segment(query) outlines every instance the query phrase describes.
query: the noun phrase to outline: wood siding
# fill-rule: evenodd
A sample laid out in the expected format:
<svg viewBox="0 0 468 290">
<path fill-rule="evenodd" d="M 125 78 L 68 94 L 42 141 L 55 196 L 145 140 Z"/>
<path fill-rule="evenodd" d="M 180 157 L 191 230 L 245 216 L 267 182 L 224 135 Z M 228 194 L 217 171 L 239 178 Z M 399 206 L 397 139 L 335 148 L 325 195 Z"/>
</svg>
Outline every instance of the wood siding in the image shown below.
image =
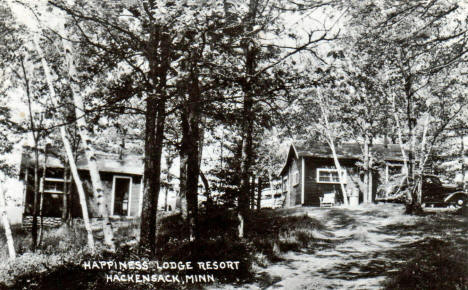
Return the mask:
<svg viewBox="0 0 468 290">
<path fill-rule="evenodd" d="M 139 215 L 140 201 L 141 181 L 141 176 L 134 176 L 133 179 L 130 208 L 130 216 L 137 216 Z"/>
<path fill-rule="evenodd" d="M 140 188 L 141 176 L 118 173 L 100 172 L 100 174 L 104 189 L 104 197 L 105 201 L 109 206 L 109 210 L 112 205 L 112 197 L 113 181 L 114 175 L 132 177 L 130 209 L 130 216 L 138 216 L 140 204 Z M 84 189 L 86 194 L 86 198 L 90 217 L 95 218 L 100 217 L 96 199 L 93 194 L 89 173 L 81 170 L 79 173 L 82 180 Z M 25 198 L 25 203 L 24 214 L 28 215 L 32 214 L 33 192 L 33 183 L 34 181 L 31 175 L 32 170 L 29 170 L 29 177 L 25 180 L 27 183 Z M 73 184 L 71 195 L 69 198 L 71 214 L 74 217 L 82 217 L 78 195 L 75 184 Z M 60 201 L 55 202 L 53 205 L 44 204 L 44 216 L 55 217 L 60 217 L 63 206 L 62 201 L 63 197 L 60 193 Z M 46 177 L 63 178 L 63 169 L 48 169 Z"/>
<path fill-rule="evenodd" d="M 338 194 L 336 198 L 338 202 L 342 203 L 342 192 L 339 184 L 331 183 L 317 183 L 317 168 L 335 168 L 334 163 L 332 159 L 324 158 L 309 158 L 305 157 L 305 184 L 304 205 L 313 206 L 320 206 L 320 197 L 323 197 L 323 194 L 329 192 L 337 192 Z M 349 173 L 354 174 L 356 170 L 354 165 L 356 161 L 348 160 L 340 160 L 340 164 L 344 169 L 346 168 Z"/>
<path fill-rule="evenodd" d="M 302 192 L 302 172 L 301 159 L 291 158 L 288 169 L 282 177 L 282 182 L 283 184 L 285 175 L 288 179 L 286 186 L 287 193 L 286 194 L 286 207 L 291 207 L 303 204 L 301 200 Z M 298 177 L 295 176 L 297 171 L 299 173 Z M 295 182 L 296 178 L 299 179 L 297 183 Z"/>
</svg>

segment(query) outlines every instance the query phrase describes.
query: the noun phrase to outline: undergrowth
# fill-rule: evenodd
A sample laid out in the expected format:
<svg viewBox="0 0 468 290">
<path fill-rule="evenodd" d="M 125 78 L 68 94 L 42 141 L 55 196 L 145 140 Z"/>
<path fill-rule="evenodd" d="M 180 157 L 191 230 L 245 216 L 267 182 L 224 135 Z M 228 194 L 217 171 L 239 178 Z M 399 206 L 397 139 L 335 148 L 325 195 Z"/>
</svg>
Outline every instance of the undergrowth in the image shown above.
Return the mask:
<svg viewBox="0 0 468 290">
<path fill-rule="evenodd" d="M 458 246 L 454 243 L 433 238 L 427 238 L 410 245 L 411 249 L 406 249 L 412 253 L 410 260 L 399 268 L 399 270 L 391 274 L 383 286 L 387 289 L 468 289 L 468 244 L 463 247 Z"/>
<path fill-rule="evenodd" d="M 245 239 L 237 238 L 237 215 L 230 209 L 219 207 L 199 215 L 199 238 L 195 244 L 187 239 L 188 228 L 179 214 L 158 216 L 157 257 L 149 257 L 139 254 L 137 240 L 139 233 L 139 219 L 114 225 L 114 234 L 118 251 L 109 254 L 101 245 L 102 232 L 94 232 L 98 251 L 91 253 L 86 246 L 86 234 L 82 225 L 65 226 L 45 231 L 41 247 L 34 253 L 30 252 L 31 241 L 30 234 L 18 228 L 13 234 L 19 257 L 13 261 L 7 261 L 7 252 L 2 249 L 0 253 L 0 289 L 5 287 L 20 288 L 27 284 L 27 289 L 99 289 L 103 288 L 118 289 L 134 288 L 147 289 L 152 287 L 172 289 L 175 285 L 141 285 L 109 282 L 105 280 L 103 271 L 95 270 L 85 270 L 80 266 L 85 261 L 145 261 L 149 263 L 156 261 L 216 261 L 239 261 L 239 268 L 235 271 L 228 269 L 216 271 L 216 282 L 221 283 L 242 283 L 254 279 L 252 265 L 266 266 L 270 263 L 281 259 L 282 253 L 290 251 L 312 250 L 314 243 L 314 233 L 323 229 L 323 225 L 318 221 L 305 215 L 294 216 L 287 213 L 268 210 L 254 212 L 248 218 L 248 225 Z M 200 274 L 195 270 L 184 270 L 177 273 L 181 275 L 190 274 Z M 4 238 L 0 235 L 0 243 L 4 243 Z M 190 289 L 197 286 L 192 284 Z"/>
</svg>

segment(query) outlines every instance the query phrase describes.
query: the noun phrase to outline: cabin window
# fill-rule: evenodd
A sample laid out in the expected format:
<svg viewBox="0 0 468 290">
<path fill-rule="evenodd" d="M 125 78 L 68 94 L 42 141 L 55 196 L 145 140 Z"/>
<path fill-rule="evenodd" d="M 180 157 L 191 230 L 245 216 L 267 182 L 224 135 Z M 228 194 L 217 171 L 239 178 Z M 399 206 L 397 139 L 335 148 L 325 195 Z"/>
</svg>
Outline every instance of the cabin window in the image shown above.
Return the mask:
<svg viewBox="0 0 468 290">
<path fill-rule="evenodd" d="M 131 177 L 123 176 L 114 176 L 113 181 L 113 190 L 112 215 L 120 215 L 118 216 L 130 215 L 130 207 L 131 195 L 132 179 Z"/>
<path fill-rule="evenodd" d="M 286 192 L 287 190 L 288 185 L 288 181 L 287 177 L 284 177 L 283 180 L 283 185 L 282 183 L 283 187 L 283 192 Z"/>
<path fill-rule="evenodd" d="M 44 190 L 42 198 L 43 207 L 42 211 L 44 216 L 60 217 L 62 213 L 63 201 L 65 190 L 65 183 L 68 183 L 67 187 L 70 186 L 70 180 L 65 181 L 64 179 L 58 178 L 51 178 L 47 177 L 41 180 L 41 186 L 40 191 Z"/>
<path fill-rule="evenodd" d="M 338 183 L 340 182 L 337 169 L 323 168 L 318 168 L 317 171 L 317 183 Z M 341 175 L 343 179 L 343 183 L 346 183 L 346 172 L 345 170 L 341 170 Z"/>
<path fill-rule="evenodd" d="M 299 171 L 297 171 L 293 173 L 293 186 L 298 185 L 300 180 L 300 176 Z"/>
<path fill-rule="evenodd" d="M 65 181 L 64 179 L 56 178 L 50 178 L 46 177 L 43 181 L 43 187 L 44 193 L 57 194 L 62 194 L 64 193 L 65 185 Z M 70 180 L 67 180 L 67 183 L 70 183 Z"/>
<path fill-rule="evenodd" d="M 388 164 L 388 173 L 390 176 L 399 174 L 403 173 L 403 165 L 401 164 Z"/>
</svg>

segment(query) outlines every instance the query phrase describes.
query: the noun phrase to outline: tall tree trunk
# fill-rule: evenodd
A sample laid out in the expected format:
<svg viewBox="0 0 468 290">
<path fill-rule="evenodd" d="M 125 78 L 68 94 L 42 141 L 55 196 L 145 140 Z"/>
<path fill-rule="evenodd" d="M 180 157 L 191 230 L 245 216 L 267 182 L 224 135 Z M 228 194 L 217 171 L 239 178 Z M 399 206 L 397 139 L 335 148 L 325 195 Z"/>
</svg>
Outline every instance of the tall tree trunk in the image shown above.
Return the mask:
<svg viewBox="0 0 468 290">
<path fill-rule="evenodd" d="M 255 191 L 256 187 L 255 178 L 256 180 L 255 176 L 252 176 L 251 179 L 249 199 L 250 201 L 250 210 L 254 210 L 255 208 Z"/>
<path fill-rule="evenodd" d="M 363 193 L 363 201 L 365 204 L 369 203 L 369 155 L 369 143 L 368 136 L 365 137 L 364 146 L 364 178 L 365 190 Z"/>
<path fill-rule="evenodd" d="M 74 51 L 71 42 L 67 41 L 66 38 L 62 38 L 62 42 L 64 49 L 64 53 L 68 67 L 68 73 L 75 111 L 76 122 L 88 165 L 89 172 L 93 189 L 93 193 L 96 198 L 100 216 L 102 219 L 102 228 L 104 235 L 104 242 L 111 250 L 115 249 L 112 226 L 109 217 L 109 210 L 108 201 L 105 196 L 104 189 L 97 164 L 97 159 L 86 120 L 86 112 L 83 99 L 81 93 L 81 89 L 79 85 L 79 80 L 75 65 Z"/>
<path fill-rule="evenodd" d="M 69 141 L 66 136 L 66 131 L 64 126 L 59 126 L 60 134 L 67 156 L 73 176 L 76 185 L 78 190 L 83 217 L 84 222 L 87 233 L 88 245 L 90 249 L 94 250 L 94 241 L 90 224 L 89 219 L 86 201 L 85 193 L 78 172 L 74 158 L 72 148 Z M 50 97 L 54 105 L 58 99 L 56 95 L 49 67 L 44 57 L 44 54 L 40 46 L 37 38 L 34 38 L 35 46 L 37 51 L 41 58 L 42 66 L 44 70 L 48 86 Z"/>
<path fill-rule="evenodd" d="M 7 245 L 10 259 L 15 259 L 16 255 L 13 238 L 7 214 L 6 203 L 5 193 L 1 183 L 3 181 L 0 181 L 0 212 L 2 220 L 2 224 L 4 229 L 7 242 Z"/>
<path fill-rule="evenodd" d="M 177 207 L 181 213 L 182 219 L 187 220 L 188 213 L 187 210 L 186 184 L 188 156 L 182 149 L 179 155 L 180 160 L 179 169 L 179 192 L 177 200 Z M 182 143 L 184 142 L 183 140 Z"/>
<path fill-rule="evenodd" d="M 468 156 L 465 156 L 465 144 L 464 142 L 465 134 L 463 134 L 463 130 L 461 130 L 460 133 L 460 152 L 459 161 L 461 164 L 461 174 L 462 178 L 461 183 L 462 181 L 463 189 L 468 192 L 468 175 L 467 177 L 468 171 L 467 173 L 468 169 L 467 162 Z"/>
<path fill-rule="evenodd" d="M 427 133 L 429 126 L 429 116 L 427 113 L 424 124 L 422 140 L 420 144 L 420 149 L 419 168 L 420 178 L 417 179 L 418 183 L 416 186 L 417 186 L 416 195 L 416 205 L 420 207 L 422 207 L 422 201 L 423 197 L 422 186 L 423 180 L 422 175 L 424 172 L 425 165 L 429 156 L 429 151 L 428 153 L 426 149 L 427 139 Z"/>
<path fill-rule="evenodd" d="M 171 188 L 172 180 L 172 176 L 170 170 L 172 168 L 173 160 L 173 156 L 168 152 L 166 155 L 167 174 L 166 179 L 167 186 L 165 192 L 164 210 L 167 211 L 168 209 L 168 199 L 169 189 Z"/>
<path fill-rule="evenodd" d="M 186 173 L 184 190 L 187 202 L 187 216 L 189 227 L 189 237 L 191 242 L 198 238 L 198 183 L 200 172 L 200 162 L 199 158 L 200 138 L 201 106 L 201 96 L 196 59 L 194 59 L 192 65 L 188 90 L 188 101 L 184 107 L 182 114 L 182 138 L 181 153 L 186 161 Z"/>
<path fill-rule="evenodd" d="M 63 222 L 66 222 L 68 218 L 68 203 L 69 199 L 68 196 L 69 186 L 71 186 L 71 184 L 69 185 L 67 181 L 68 181 L 69 178 L 68 175 L 69 166 L 67 161 L 66 164 L 64 168 L 63 178 L 64 180 L 63 192 L 62 201 L 62 210 L 61 217 Z"/>
<path fill-rule="evenodd" d="M 396 104 L 395 97 L 393 94 L 392 99 L 392 104 L 394 117 L 396 124 L 397 128 L 398 140 L 403 159 L 403 163 L 406 174 L 408 177 L 408 165 L 407 158 L 403 141 L 402 135 L 402 131 L 399 118 L 396 109 Z"/>
<path fill-rule="evenodd" d="M 70 181 L 69 184 L 67 194 L 68 198 L 67 199 L 67 221 L 70 226 L 73 222 L 73 212 L 72 210 L 74 202 L 74 189 L 73 184 L 75 184 L 75 182 L 73 176 L 70 171 L 68 176 Z"/>
<path fill-rule="evenodd" d="M 250 92 L 246 91 L 244 94 L 244 104 L 242 126 L 241 130 L 242 132 L 242 150 L 241 157 L 240 180 L 240 188 L 238 200 L 238 218 L 240 224 L 238 234 L 239 238 L 243 238 L 244 234 L 246 218 L 248 214 L 249 206 L 251 164 L 252 162 L 252 147 L 253 125 L 253 115 L 252 111 L 253 103 L 253 98 Z"/>
<path fill-rule="evenodd" d="M 34 187 L 33 210 L 33 214 L 31 231 L 32 233 L 32 250 L 35 251 L 37 246 L 38 236 L 38 221 L 37 217 L 38 213 L 39 191 L 39 151 L 37 147 L 38 145 L 38 141 L 35 141 L 34 156 L 35 154 L 34 173 Z"/>
<path fill-rule="evenodd" d="M 336 148 L 334 142 L 335 139 L 330 130 L 330 126 L 328 116 L 329 114 L 325 107 L 325 104 L 321 93 L 319 89 L 317 89 L 317 95 L 320 100 L 320 109 L 322 113 L 322 116 L 324 124 L 324 131 L 325 137 L 330 148 L 332 152 L 333 161 L 338 173 L 339 182 L 342 193 L 344 206 L 348 206 L 349 205 L 347 189 L 344 183 L 342 172 L 342 168 L 336 153 Z M 364 194 L 365 196 L 365 191 Z"/>
<path fill-rule="evenodd" d="M 146 110 L 145 148 L 144 183 L 143 201 L 140 228 L 140 251 L 150 251 L 153 255 L 156 254 L 156 226 L 157 210 L 159 195 L 161 184 L 161 160 L 164 135 L 165 117 L 165 97 L 159 94 L 159 98 L 152 96 L 147 99 Z"/>
<path fill-rule="evenodd" d="M 164 206 L 164 211 L 168 211 L 168 199 L 169 187 L 168 185 L 165 189 L 165 193 Z"/>
<path fill-rule="evenodd" d="M 416 120 L 414 114 L 413 103 L 412 79 L 409 75 L 405 80 L 405 92 L 407 104 L 407 108 L 406 113 L 408 128 L 408 140 L 409 144 L 408 157 L 408 187 L 409 189 L 407 194 L 406 209 L 406 213 L 412 214 L 422 212 L 421 204 L 418 203 L 417 192 L 414 182 L 414 163 L 415 159 L 414 154 L 415 139 L 414 135 L 414 131 Z"/>
<path fill-rule="evenodd" d="M 365 137 L 364 146 L 364 183 L 366 187 L 366 189 L 364 193 L 364 203 L 372 203 L 373 201 L 373 191 L 372 186 L 373 188 L 372 165 L 372 155 L 371 151 L 372 145 L 372 139 L 366 133 Z"/>
<path fill-rule="evenodd" d="M 204 173 L 200 170 L 200 175 L 205 191 L 204 196 L 205 194 L 206 200 L 206 206 L 207 211 L 209 211 L 213 205 L 213 200 L 211 194 L 209 182 L 207 178 Z"/>
<path fill-rule="evenodd" d="M 369 192 L 368 202 L 370 203 L 374 202 L 373 189 L 373 182 L 372 165 L 372 158 L 370 161 L 370 168 L 368 172 L 368 194 Z"/>
<path fill-rule="evenodd" d="M 170 36 L 158 25 L 154 23 L 150 23 L 151 32 L 150 37 L 145 50 L 145 55 L 149 64 L 149 79 L 150 83 L 153 87 L 152 93 L 148 96 L 146 104 L 145 143 L 144 185 L 143 200 L 140 228 L 140 241 L 139 245 L 141 251 L 150 251 L 153 255 L 156 254 L 156 225 L 157 211 L 161 181 L 161 162 L 166 116 L 166 104 L 168 97 L 166 92 L 167 78 L 170 67 L 172 46 Z M 154 2 L 150 0 L 149 4 L 151 9 L 154 8 Z"/>
<path fill-rule="evenodd" d="M 335 167 L 337 168 L 339 181 L 343 196 L 343 202 L 345 206 L 349 205 L 348 199 L 348 195 L 346 187 L 344 183 L 343 177 L 342 174 L 343 171 L 341 165 L 337 156 L 336 149 L 333 140 L 330 140 L 329 145 L 332 151 L 332 154 Z"/>
<path fill-rule="evenodd" d="M 66 134 L 65 130 L 62 126 L 60 130 L 62 141 L 63 141 L 71 173 L 78 192 L 81 208 L 82 212 L 83 220 L 87 234 L 87 239 L 88 247 L 94 252 L 94 240 L 91 226 L 89 218 L 88 209 L 86 200 L 86 196 L 83 185 L 81 181 L 75 161 L 73 154 L 72 148 L 65 134 Z"/>
<path fill-rule="evenodd" d="M 256 81 L 255 75 L 257 64 L 257 49 L 253 39 L 254 35 L 251 35 L 241 42 L 245 60 L 245 75 L 242 86 L 243 94 L 243 109 L 241 125 L 242 149 L 240 175 L 240 188 L 238 200 L 238 218 L 239 222 L 238 233 L 239 238 L 243 238 L 244 234 L 246 218 L 248 215 L 249 208 L 250 180 L 253 150 L 252 143 L 254 124 L 254 116 L 253 112 L 254 98 L 254 85 Z M 248 15 L 246 21 L 246 31 L 252 33 L 256 21 L 258 5 L 258 0 L 250 0 Z M 228 5 L 225 9 L 229 9 Z"/>
<path fill-rule="evenodd" d="M 40 222 L 38 243 L 39 247 L 42 243 L 43 233 L 43 209 L 44 201 L 45 181 L 47 169 L 48 148 L 48 146 L 47 142 L 44 148 L 44 161 L 42 171 L 42 176 L 40 184 L 40 197 L 39 212 Z"/>
<path fill-rule="evenodd" d="M 200 124 L 200 131 L 199 133 L 200 137 L 198 149 L 199 154 L 198 159 L 198 164 L 200 175 L 205 191 L 204 190 L 204 195 L 206 199 L 206 208 L 207 212 L 211 209 L 213 204 L 213 200 L 211 194 L 209 182 L 207 178 L 201 169 L 201 164 L 203 152 L 204 145 L 205 131 L 205 125 L 206 119 L 207 118 L 203 117 Z"/>
<path fill-rule="evenodd" d="M 259 177 L 257 187 L 257 206 L 256 204 L 257 210 L 260 210 L 261 208 L 261 199 L 262 185 L 263 185 L 261 177 Z M 271 187 L 271 181 L 270 183 L 270 189 Z"/>
</svg>

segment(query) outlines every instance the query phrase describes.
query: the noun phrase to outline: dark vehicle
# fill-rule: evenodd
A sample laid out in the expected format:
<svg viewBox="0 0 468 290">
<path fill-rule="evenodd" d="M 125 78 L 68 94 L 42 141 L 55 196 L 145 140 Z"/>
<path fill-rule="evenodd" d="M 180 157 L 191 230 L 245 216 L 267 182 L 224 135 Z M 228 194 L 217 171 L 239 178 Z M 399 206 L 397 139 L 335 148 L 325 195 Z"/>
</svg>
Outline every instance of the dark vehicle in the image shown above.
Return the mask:
<svg viewBox="0 0 468 290">
<path fill-rule="evenodd" d="M 437 176 L 433 175 L 423 175 L 422 190 L 422 203 L 427 207 L 433 207 L 456 206 L 464 206 L 468 200 L 468 193 L 463 191 L 463 190 L 455 185 L 443 184 Z"/>
<path fill-rule="evenodd" d="M 468 193 L 455 185 L 447 184 L 442 183 L 438 176 L 426 174 L 422 176 L 422 204 L 426 207 L 458 207 L 465 206 L 468 200 Z M 403 182 L 398 186 L 393 188 L 394 190 L 387 198 L 381 199 L 382 201 L 404 203 L 406 198 L 407 192 L 409 190 L 406 181 L 402 179 Z"/>
</svg>

